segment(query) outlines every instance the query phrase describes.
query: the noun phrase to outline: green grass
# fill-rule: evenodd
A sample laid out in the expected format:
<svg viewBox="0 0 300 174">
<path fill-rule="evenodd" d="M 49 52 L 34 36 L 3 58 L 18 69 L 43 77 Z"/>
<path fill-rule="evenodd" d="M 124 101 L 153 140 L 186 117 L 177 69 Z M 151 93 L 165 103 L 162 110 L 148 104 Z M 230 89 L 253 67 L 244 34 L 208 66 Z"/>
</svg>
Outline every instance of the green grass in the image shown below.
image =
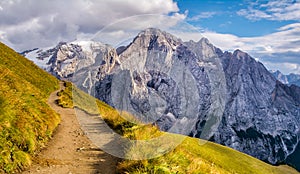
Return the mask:
<svg viewBox="0 0 300 174">
<path fill-rule="evenodd" d="M 4 172 L 9 173 L 22 170 L 31 164 L 31 157 L 48 141 L 51 136 L 52 132 L 58 124 L 60 120 L 59 115 L 57 114 L 48 106 L 47 101 L 49 94 L 58 88 L 58 80 L 39 68 L 31 62 L 14 51 L 1 43 L 0 44 L 0 154 L 0 173 Z"/>
<path fill-rule="evenodd" d="M 138 140 L 146 140 L 166 134 L 170 135 L 176 138 L 183 138 L 184 140 L 180 145 L 166 154 L 157 158 L 142 160 L 123 160 L 118 166 L 118 172 L 123 173 L 183 173 L 181 174 L 189 173 L 202 174 L 211 173 L 218 173 L 225 174 L 229 173 L 252 174 L 276 174 L 299 173 L 291 167 L 285 166 L 272 166 L 255 158 L 232 149 L 218 144 L 180 135 L 166 133 L 162 132 L 155 126 L 142 124 L 131 115 L 130 113 L 117 111 L 108 105 L 89 96 L 83 95 L 83 92 L 74 88 L 76 95 L 80 94 L 81 97 L 87 97 L 90 99 L 76 99 L 81 102 L 87 100 L 91 102 L 96 102 L 101 116 L 108 124 L 114 130 L 125 137 Z M 70 83 L 60 99 L 65 99 L 65 102 L 72 101 L 72 87 Z M 95 111 L 95 108 L 91 109 L 87 105 L 77 104 L 76 105 L 86 111 L 91 110 Z M 135 147 L 131 147 L 127 152 L 128 156 L 133 155 L 137 153 Z M 149 152 L 149 149 L 143 149 L 143 153 Z"/>
<path fill-rule="evenodd" d="M 96 104 L 96 99 L 93 97 L 82 91 L 77 88 L 73 88 L 73 87 L 72 83 L 68 82 L 64 82 L 64 85 L 65 89 L 58 92 L 59 99 L 57 100 L 57 104 L 62 107 L 67 108 L 71 108 L 75 107 L 83 109 L 89 113 L 92 114 L 97 114 L 98 112 L 98 108 Z"/>
<path fill-rule="evenodd" d="M 72 108 L 74 107 L 73 103 L 72 90 L 72 83 L 68 82 L 64 82 L 64 84 L 65 90 L 62 90 L 57 93 L 57 94 L 59 97 L 56 102 L 57 102 L 58 105 L 64 108 Z"/>
</svg>

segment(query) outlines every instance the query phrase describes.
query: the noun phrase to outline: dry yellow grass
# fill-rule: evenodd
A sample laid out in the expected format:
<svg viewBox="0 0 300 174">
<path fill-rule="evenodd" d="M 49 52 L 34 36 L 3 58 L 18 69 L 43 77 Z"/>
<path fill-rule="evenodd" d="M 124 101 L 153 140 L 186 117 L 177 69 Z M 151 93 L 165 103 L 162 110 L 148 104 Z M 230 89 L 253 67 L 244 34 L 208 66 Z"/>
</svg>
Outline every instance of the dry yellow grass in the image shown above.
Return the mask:
<svg viewBox="0 0 300 174">
<path fill-rule="evenodd" d="M 177 147 L 165 154 L 157 158 L 140 160 L 123 160 L 118 166 L 118 171 L 121 173 L 151 173 L 155 174 L 166 173 L 198 174 L 215 173 L 225 174 L 229 173 L 250 174 L 274 174 L 299 173 L 291 167 L 285 166 L 286 167 L 280 166 L 278 167 L 270 165 L 257 159 L 227 147 L 217 144 L 181 135 L 178 135 L 162 132 L 155 126 L 147 124 L 143 124 L 137 120 L 130 113 L 118 111 L 106 104 L 98 100 L 94 99 L 92 100 L 96 100 L 101 116 L 108 124 L 114 130 L 125 137 L 136 140 L 150 140 L 162 136 L 162 135 L 171 137 L 170 140 L 183 139 L 183 141 Z M 155 153 L 155 149 L 163 148 L 154 143 L 152 148 L 137 149 L 133 146 L 126 152 L 128 157 L 133 157 L 149 153 Z M 88 109 L 81 106 L 84 109 Z"/>
<path fill-rule="evenodd" d="M 59 116 L 47 105 L 47 100 L 50 93 L 58 88 L 58 80 L 39 68 L 30 61 L 20 55 L 4 45 L 0 43 L 0 132 L 0 172 L 11 172 L 23 169 L 31 164 L 31 157 L 41 146 L 42 148 L 51 136 L 52 132 L 58 124 L 60 120 Z"/>
</svg>

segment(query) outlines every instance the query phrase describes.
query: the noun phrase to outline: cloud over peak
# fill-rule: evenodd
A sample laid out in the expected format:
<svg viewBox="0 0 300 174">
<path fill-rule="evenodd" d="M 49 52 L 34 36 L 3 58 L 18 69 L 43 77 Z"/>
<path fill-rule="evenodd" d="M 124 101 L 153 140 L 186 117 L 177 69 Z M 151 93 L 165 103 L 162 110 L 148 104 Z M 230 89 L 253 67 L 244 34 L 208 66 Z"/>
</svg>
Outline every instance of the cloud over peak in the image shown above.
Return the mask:
<svg viewBox="0 0 300 174">
<path fill-rule="evenodd" d="M 0 26 L 1 40 L 10 46 L 17 50 L 28 49 L 32 47 L 53 45 L 62 40 L 74 40 L 78 36 L 96 33 L 105 26 L 118 20 L 127 17 L 135 15 L 152 14 L 165 14 L 175 18 L 184 18 L 184 15 L 178 13 L 179 9 L 176 2 L 169 0 L 155 0 L 157 1 L 141 0 L 138 1 L 134 0 L 103 0 L 99 1 L 87 0 L 84 1 L 80 0 L 53 0 L 49 1 L 31 0 L 0 0 Z"/>
</svg>

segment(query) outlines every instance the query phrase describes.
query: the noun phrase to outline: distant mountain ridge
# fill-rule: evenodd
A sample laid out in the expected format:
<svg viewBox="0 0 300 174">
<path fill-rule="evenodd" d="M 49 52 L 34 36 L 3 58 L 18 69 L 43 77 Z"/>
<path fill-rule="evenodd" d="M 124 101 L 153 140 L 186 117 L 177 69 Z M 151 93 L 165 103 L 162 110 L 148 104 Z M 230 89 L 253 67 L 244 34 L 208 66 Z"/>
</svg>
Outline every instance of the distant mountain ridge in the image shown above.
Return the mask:
<svg viewBox="0 0 300 174">
<path fill-rule="evenodd" d="M 262 63 L 258 62 L 245 52 L 237 50 L 232 53 L 224 52 L 210 43 L 204 38 L 197 42 L 185 42 L 166 32 L 151 28 L 140 32 L 128 46 L 117 49 L 101 43 L 88 42 L 88 44 L 77 43 L 66 43 L 58 45 L 48 62 L 48 71 L 59 78 L 71 80 L 81 89 L 113 106 L 127 106 L 126 110 L 145 116 L 145 119 L 155 120 L 160 129 L 188 135 L 195 137 L 203 137 L 207 123 L 218 123 L 217 131 L 208 133 L 206 137 L 210 137 L 210 140 L 236 149 L 273 164 L 284 162 L 290 156 L 299 156 L 296 147 L 300 140 L 300 107 L 299 88 L 295 86 L 288 86 L 277 82 L 276 78 L 266 69 Z M 300 169 L 299 164 L 292 159 L 290 163 Z M 114 92 L 122 90 L 124 95 L 121 97 Z M 220 79 L 225 85 L 217 84 Z M 222 111 L 221 117 L 214 117 Z M 210 110 L 214 105 L 218 110 Z"/>
<path fill-rule="evenodd" d="M 298 74 L 291 73 L 287 75 L 285 75 L 278 70 L 276 71 L 270 71 L 276 79 L 283 83 L 284 84 L 291 85 L 295 85 L 300 86 L 300 75 Z"/>
</svg>

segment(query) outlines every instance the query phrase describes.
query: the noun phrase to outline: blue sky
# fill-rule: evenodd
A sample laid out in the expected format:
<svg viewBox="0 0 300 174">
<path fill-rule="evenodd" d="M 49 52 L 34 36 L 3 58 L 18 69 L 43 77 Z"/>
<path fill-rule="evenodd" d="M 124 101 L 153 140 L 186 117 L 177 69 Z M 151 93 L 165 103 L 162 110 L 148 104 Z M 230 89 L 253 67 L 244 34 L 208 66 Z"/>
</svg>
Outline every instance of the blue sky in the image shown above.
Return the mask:
<svg viewBox="0 0 300 174">
<path fill-rule="evenodd" d="M 178 33 L 173 33 L 184 40 L 193 39 L 196 41 L 202 36 L 208 38 L 211 43 L 225 51 L 233 51 L 236 49 L 241 49 L 263 63 L 269 69 L 278 69 L 287 74 L 292 72 L 300 74 L 300 0 L 273 0 L 269 1 L 261 0 L 181 0 L 80 0 L 53 0 L 49 1 L 33 0 L 0 0 L 0 41 L 11 47 L 17 51 L 22 51 L 27 49 L 49 47 L 55 46 L 60 41 L 70 41 L 94 38 L 100 32 L 99 38 L 108 38 L 107 42 L 117 43 L 121 40 L 127 40 L 141 30 L 150 27 L 157 27 L 167 31 L 171 28 L 177 27 L 179 23 L 187 23 L 192 25 L 198 29 L 197 31 Z M 181 29 L 185 29 L 185 25 L 181 25 Z"/>
<path fill-rule="evenodd" d="M 186 21 L 191 24 L 195 26 L 200 27 L 204 29 L 211 30 L 220 33 L 224 33 L 233 34 L 237 36 L 244 37 L 262 36 L 268 34 L 275 32 L 279 28 L 286 25 L 296 22 L 295 20 L 280 20 L 256 19 L 249 19 L 242 15 L 238 15 L 242 9 L 247 9 L 252 1 L 230 0 L 217 1 L 209 0 L 211 1 L 201 0 L 176 0 L 181 13 L 188 13 Z"/>
<path fill-rule="evenodd" d="M 181 13 L 185 13 L 186 15 L 185 21 L 197 27 L 202 31 L 204 36 L 209 38 L 213 43 L 225 50 L 241 49 L 246 51 L 263 63 L 270 69 L 278 69 L 286 73 L 294 72 L 295 73 L 300 73 L 300 49 L 298 48 L 300 43 L 300 27 L 299 23 L 300 19 L 300 1 L 291 0 L 255 1 L 246 0 L 242 1 L 234 0 L 213 0 L 176 0 Z M 226 40 L 232 43 L 228 45 L 220 43 L 220 40 Z M 243 42 L 239 44 L 233 44 L 233 42 Z"/>
</svg>

